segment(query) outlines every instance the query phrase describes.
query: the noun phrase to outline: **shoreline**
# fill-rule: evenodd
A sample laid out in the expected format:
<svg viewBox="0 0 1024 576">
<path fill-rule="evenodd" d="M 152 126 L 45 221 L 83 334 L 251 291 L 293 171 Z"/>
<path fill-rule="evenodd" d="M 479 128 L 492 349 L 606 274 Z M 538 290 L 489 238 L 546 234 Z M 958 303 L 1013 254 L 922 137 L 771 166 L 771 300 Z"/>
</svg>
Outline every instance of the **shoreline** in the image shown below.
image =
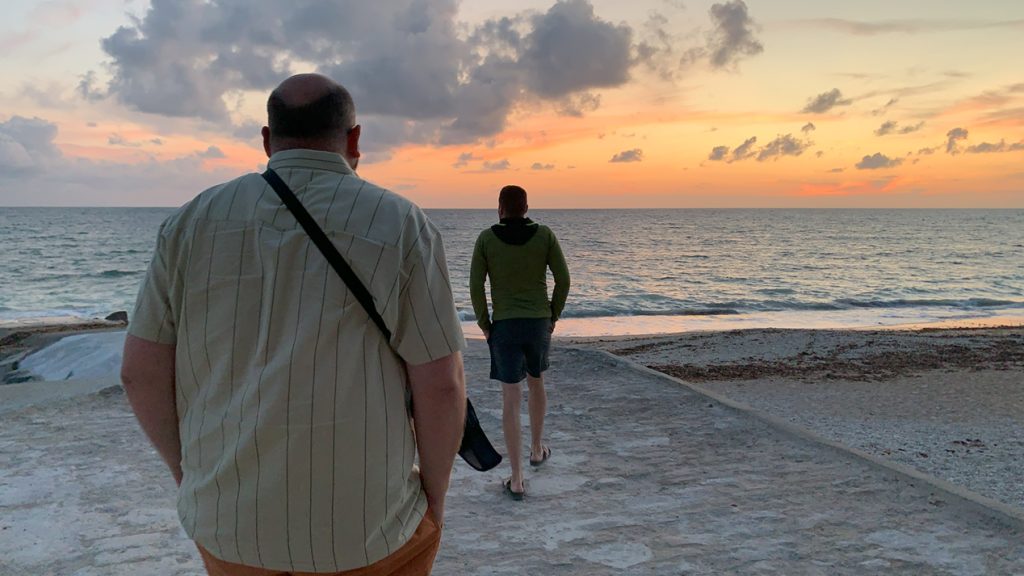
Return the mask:
<svg viewBox="0 0 1024 576">
<path fill-rule="evenodd" d="M 580 319 L 562 319 L 552 338 L 552 343 L 566 345 L 599 345 L 609 343 L 666 338 L 684 337 L 688 335 L 754 332 L 794 333 L 806 331 L 815 332 L 921 332 L 1005 330 L 1024 329 L 1024 315 L 1000 315 L 998 316 L 955 319 L 899 324 L 826 327 L 752 326 L 733 326 L 697 327 L 687 330 L 617 334 L 579 335 L 561 333 L 564 325 Z M 43 317 L 16 321 L 0 321 L 0 379 L 3 375 L 3 363 L 14 356 L 31 354 L 67 336 L 90 333 L 123 330 L 127 328 L 127 322 L 114 321 L 97 318 L 57 317 Z M 475 323 L 463 321 L 463 326 L 466 340 L 483 340 L 482 334 Z M 614 317 L 642 319 L 649 317 Z M 596 318 L 588 320 L 600 321 L 605 318 Z"/>
</svg>

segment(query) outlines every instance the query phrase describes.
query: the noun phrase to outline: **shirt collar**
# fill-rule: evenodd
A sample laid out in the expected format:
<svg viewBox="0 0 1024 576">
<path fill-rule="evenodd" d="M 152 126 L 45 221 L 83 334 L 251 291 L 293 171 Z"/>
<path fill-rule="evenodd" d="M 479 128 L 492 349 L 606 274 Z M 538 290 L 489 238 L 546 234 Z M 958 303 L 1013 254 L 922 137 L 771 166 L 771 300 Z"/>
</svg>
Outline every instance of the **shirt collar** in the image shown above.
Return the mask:
<svg viewBox="0 0 1024 576">
<path fill-rule="evenodd" d="M 356 174 L 341 155 L 333 152 L 305 149 L 290 149 L 274 153 L 269 159 L 268 168 L 272 168 L 276 171 L 285 168 L 296 168 L 331 171 L 343 174 Z"/>
</svg>

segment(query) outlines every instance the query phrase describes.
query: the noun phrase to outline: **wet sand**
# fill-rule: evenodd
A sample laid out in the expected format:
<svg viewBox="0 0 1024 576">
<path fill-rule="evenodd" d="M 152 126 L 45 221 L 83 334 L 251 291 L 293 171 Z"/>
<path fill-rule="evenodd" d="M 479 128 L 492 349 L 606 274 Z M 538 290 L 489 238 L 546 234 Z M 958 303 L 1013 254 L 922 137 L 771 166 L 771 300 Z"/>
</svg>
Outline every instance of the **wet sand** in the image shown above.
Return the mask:
<svg viewBox="0 0 1024 576">
<path fill-rule="evenodd" d="M 513 502 L 502 493 L 500 481 L 508 469 L 478 474 L 459 461 L 454 472 L 445 535 L 435 574 L 864 574 L 1007 574 L 1024 572 L 1024 546 L 1020 523 L 920 481 L 790 432 L 602 352 L 561 346 L 553 354 L 547 427 L 554 456 L 543 468 L 527 470 L 528 493 L 525 502 Z M 0 574 L 202 574 L 195 554 L 177 524 L 172 481 L 139 430 L 116 383 L 100 394 L 53 400 L 4 413 L 0 422 Z M 475 340 L 466 355 L 470 390 L 485 429 L 501 447 L 500 389 L 486 378 L 487 351 Z M 751 354 L 747 344 L 719 350 L 717 363 L 737 361 Z M 707 359 L 714 339 L 735 340 L 735 335 L 708 336 Z M 769 333 L 761 335 L 766 351 L 773 349 Z"/>
</svg>

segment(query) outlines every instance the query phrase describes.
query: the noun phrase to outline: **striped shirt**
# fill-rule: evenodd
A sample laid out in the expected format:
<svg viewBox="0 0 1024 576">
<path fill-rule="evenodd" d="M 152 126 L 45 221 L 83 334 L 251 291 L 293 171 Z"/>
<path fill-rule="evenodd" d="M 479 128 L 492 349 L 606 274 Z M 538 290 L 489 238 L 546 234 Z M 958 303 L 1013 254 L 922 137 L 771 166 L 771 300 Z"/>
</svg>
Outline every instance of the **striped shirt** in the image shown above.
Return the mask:
<svg viewBox="0 0 1024 576">
<path fill-rule="evenodd" d="M 184 478 L 178 494 L 179 516 L 188 535 L 222 560 L 283 571 L 332 572 L 370 565 L 399 549 L 417 528 L 427 506 L 414 465 L 415 443 L 407 411 L 408 393 L 404 364 L 420 364 L 448 356 L 466 346 L 452 296 L 442 241 L 437 229 L 411 201 L 360 179 L 339 155 L 309 149 L 275 153 L 268 164 L 286 181 L 367 286 L 393 335 L 389 344 L 278 197 L 258 174 L 249 174 L 203 192 L 165 221 L 159 232 L 155 254 L 141 289 L 129 331 L 135 337 L 176 346 L 176 392 Z"/>
</svg>

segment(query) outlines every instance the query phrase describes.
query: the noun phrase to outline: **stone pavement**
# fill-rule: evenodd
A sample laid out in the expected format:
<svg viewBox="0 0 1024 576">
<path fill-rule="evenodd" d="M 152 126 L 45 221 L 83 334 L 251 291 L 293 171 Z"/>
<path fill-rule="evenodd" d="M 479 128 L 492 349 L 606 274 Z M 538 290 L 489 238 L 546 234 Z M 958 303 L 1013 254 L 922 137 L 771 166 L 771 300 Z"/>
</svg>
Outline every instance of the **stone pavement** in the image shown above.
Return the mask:
<svg viewBox="0 0 1024 576">
<path fill-rule="evenodd" d="M 445 539 L 434 574 L 500 575 L 697 574 L 1024 574 L 1024 539 L 1010 527 L 930 490 L 928 486 L 779 431 L 754 418 L 721 405 L 664 378 L 636 370 L 597 352 L 560 349 L 553 352 L 547 429 L 554 456 L 544 467 L 527 471 L 528 493 L 524 502 L 513 502 L 503 494 L 500 483 L 508 467 L 482 474 L 458 462 L 449 499 Z M 154 452 L 145 445 L 121 393 L 106 393 L 19 410 L 0 416 L 0 574 L 116 575 L 121 574 L 199 574 L 198 561 L 177 525 L 171 483 Z M 499 386 L 487 380 L 487 348 L 473 341 L 467 356 L 470 392 L 487 433 L 502 448 Z"/>
</svg>

